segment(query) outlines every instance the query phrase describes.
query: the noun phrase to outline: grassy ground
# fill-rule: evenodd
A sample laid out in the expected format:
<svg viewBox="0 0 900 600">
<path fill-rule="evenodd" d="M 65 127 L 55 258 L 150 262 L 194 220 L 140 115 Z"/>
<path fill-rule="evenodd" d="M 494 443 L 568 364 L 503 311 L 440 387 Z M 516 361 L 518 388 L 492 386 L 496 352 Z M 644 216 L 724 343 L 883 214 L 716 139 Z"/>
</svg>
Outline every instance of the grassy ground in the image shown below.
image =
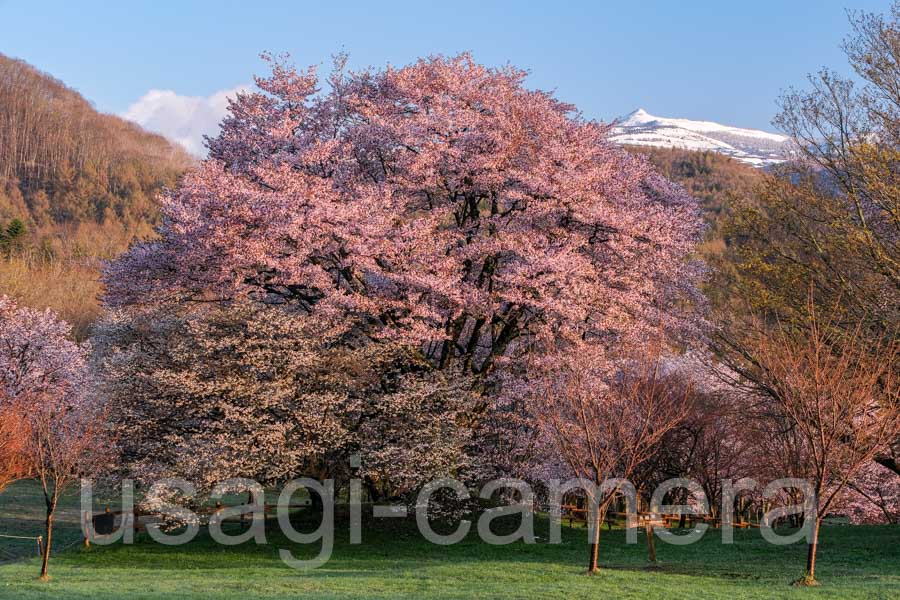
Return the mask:
<svg viewBox="0 0 900 600">
<path fill-rule="evenodd" d="M 20 536 L 24 538 L 33 538 L 44 534 L 45 502 L 40 486 L 36 482 L 27 481 L 14 484 L 0 494 L 0 536 Z M 61 498 L 55 519 L 57 525 L 54 529 L 54 542 L 61 551 L 80 542 L 82 537 L 79 521 L 80 491 L 76 488 L 69 491 Z M 37 556 L 37 542 L 33 539 L 26 539 L 0 537 L 0 561 Z M 101 510 L 99 500 L 95 509 Z"/>
<path fill-rule="evenodd" d="M 75 545 L 53 557 L 50 582 L 36 581 L 39 565 L 35 557 L 0 566 L 0 598 L 63 598 L 101 600 L 123 598 L 207 598 L 247 600 L 251 598 L 594 598 L 757 598 L 900 598 L 900 527 L 833 527 L 823 530 L 819 567 L 820 588 L 799 590 L 788 584 L 804 571 L 805 546 L 773 546 L 763 541 L 758 531 L 735 531 L 735 545 L 722 545 L 718 532 L 711 529 L 701 541 L 691 546 L 673 546 L 657 541 L 658 565 L 650 569 L 643 533 L 637 545 L 626 545 L 624 531 L 603 532 L 601 556 L 603 572 L 594 578 L 583 575 L 587 548 L 585 530 L 563 527 L 563 544 L 546 544 L 547 521 L 536 522 L 539 543 L 531 545 L 488 546 L 472 535 L 459 544 L 444 547 L 429 544 L 417 533 L 414 521 L 385 520 L 363 527 L 363 545 L 349 545 L 346 524 L 338 521 L 333 559 L 316 571 L 300 572 L 287 567 L 278 558 L 278 548 L 290 548 L 298 558 L 311 558 L 319 549 L 292 544 L 270 526 L 267 545 L 219 546 L 204 533 L 188 546 L 164 547 L 140 533 L 135 545 L 85 548 Z M 24 492 L 14 489 L 0 496 L 0 511 L 26 500 Z"/>
</svg>

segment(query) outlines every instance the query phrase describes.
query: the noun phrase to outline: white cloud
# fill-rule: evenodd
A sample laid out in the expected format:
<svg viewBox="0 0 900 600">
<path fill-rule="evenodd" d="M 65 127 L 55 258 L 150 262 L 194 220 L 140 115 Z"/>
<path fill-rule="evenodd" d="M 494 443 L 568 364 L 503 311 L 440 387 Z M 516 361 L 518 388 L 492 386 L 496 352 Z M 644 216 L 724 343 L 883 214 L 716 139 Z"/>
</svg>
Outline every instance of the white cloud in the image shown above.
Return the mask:
<svg viewBox="0 0 900 600">
<path fill-rule="evenodd" d="M 250 90 L 249 86 L 239 86 L 232 89 L 218 91 L 206 97 L 196 96 L 183 96 L 169 90 L 151 90 L 128 108 L 123 117 L 137 123 L 146 129 L 160 134 L 172 141 L 180 144 L 197 157 L 204 158 L 208 152 L 202 141 L 204 135 L 214 136 L 218 133 L 220 122 L 227 112 L 228 99 L 240 91 Z"/>
</svg>

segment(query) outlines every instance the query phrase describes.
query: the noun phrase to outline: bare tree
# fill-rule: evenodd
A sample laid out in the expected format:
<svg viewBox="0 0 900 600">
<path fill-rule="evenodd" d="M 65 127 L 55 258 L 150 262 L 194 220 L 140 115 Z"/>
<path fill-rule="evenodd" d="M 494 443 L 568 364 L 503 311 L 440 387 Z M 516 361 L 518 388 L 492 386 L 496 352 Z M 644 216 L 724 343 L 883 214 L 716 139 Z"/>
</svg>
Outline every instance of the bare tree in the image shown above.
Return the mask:
<svg viewBox="0 0 900 600">
<path fill-rule="evenodd" d="M 760 436 L 770 466 L 781 466 L 779 477 L 800 477 L 810 481 L 815 492 L 815 514 L 805 516 L 814 519 L 809 543 L 806 574 L 798 584 L 814 585 L 819 529 L 822 519 L 846 487 L 900 433 L 900 404 L 896 379 L 899 344 L 896 335 L 874 348 L 861 327 L 850 330 L 836 327 L 829 321 L 819 319 L 814 308 L 810 308 L 809 322 L 803 327 L 789 327 L 782 324 L 767 328 L 761 327 L 748 337 L 744 364 L 740 366 L 741 373 L 752 385 L 761 401 L 756 406 L 765 420 L 767 435 Z"/>
<path fill-rule="evenodd" d="M 900 321 L 900 192 L 897 175 L 900 158 L 900 2 L 895 1 L 887 15 L 851 11 L 850 20 L 853 31 L 843 47 L 857 78 L 851 79 L 827 69 L 809 77 L 806 87 L 788 90 L 781 99 L 782 110 L 775 124 L 794 139 L 799 159 L 782 166 L 777 177 L 770 178 L 750 197 L 736 202 L 726 231 L 727 245 L 725 267 L 719 269 L 721 296 L 739 303 L 722 307 L 723 340 L 716 342 L 722 352 L 740 354 L 742 323 L 729 324 L 738 315 L 735 306 L 744 303 L 761 313 L 799 327 L 806 322 L 809 292 L 797 281 L 810 281 L 816 311 L 833 316 L 834 325 L 850 333 L 856 325 L 864 322 L 868 337 L 889 341 Z M 884 447 L 875 460 L 900 475 L 900 437 Z"/>
</svg>

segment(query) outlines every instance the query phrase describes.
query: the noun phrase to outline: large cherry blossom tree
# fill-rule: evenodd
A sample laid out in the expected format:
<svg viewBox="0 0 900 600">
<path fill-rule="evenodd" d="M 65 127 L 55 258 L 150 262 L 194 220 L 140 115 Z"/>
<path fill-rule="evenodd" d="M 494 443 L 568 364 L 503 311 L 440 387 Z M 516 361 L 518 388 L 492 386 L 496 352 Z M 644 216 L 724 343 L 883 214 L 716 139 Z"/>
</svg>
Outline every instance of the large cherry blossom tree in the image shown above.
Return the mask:
<svg viewBox="0 0 900 600">
<path fill-rule="evenodd" d="M 456 444 L 468 436 L 497 448 L 500 437 L 530 432 L 529 424 L 496 417 L 497 411 L 518 415 L 511 392 L 529 377 L 521 359 L 532 354 L 599 352 L 657 330 L 680 335 L 691 329 L 684 308 L 697 305 L 693 284 L 699 271 L 689 259 L 700 230 L 697 204 L 680 189 L 654 172 L 647 161 L 608 142 L 608 127 L 582 118 L 574 107 L 524 85 L 526 73 L 511 67 L 490 69 L 464 56 L 426 58 L 405 67 L 349 72 L 340 56 L 322 91 L 314 70 L 298 71 L 280 58 L 271 57 L 272 75 L 256 79 L 260 91 L 238 94 L 217 138 L 208 140 L 210 157 L 163 201 L 163 220 L 158 239 L 136 245 L 106 270 L 107 304 L 127 312 L 169 305 L 188 312 L 213 302 L 223 306 L 246 300 L 308 314 L 333 346 L 358 349 L 371 345 L 397 344 L 416 357 L 402 368 L 445 373 L 436 381 L 469 380 L 468 389 L 483 399 L 469 408 L 469 434 L 448 437 Z M 383 464 L 405 453 L 399 446 L 371 449 Z M 528 455 L 526 443 L 506 456 Z M 422 407 L 418 400 L 407 398 L 410 407 Z"/>
<path fill-rule="evenodd" d="M 454 58 L 431 58 L 400 69 L 347 74 L 339 67 L 330 79 L 330 93 L 318 95 L 313 71 L 300 73 L 276 60 L 271 78 L 257 79 L 261 92 L 238 95 L 219 137 L 209 142 L 211 157 L 164 202 L 165 223 L 159 240 L 138 245 L 110 267 L 106 277 L 110 304 L 226 299 L 244 295 L 292 300 L 343 328 L 352 319 L 411 340 L 432 342 L 427 355 L 443 364 L 459 359 L 474 371 L 486 371 L 510 349 L 555 326 L 554 334 L 615 336 L 648 324 L 669 324 L 674 291 L 689 279 L 686 257 L 698 235 L 696 203 L 652 170 L 647 162 L 610 144 L 605 127 L 579 118 L 573 107 L 523 85 L 524 71 L 482 68 L 465 55 Z"/>
</svg>

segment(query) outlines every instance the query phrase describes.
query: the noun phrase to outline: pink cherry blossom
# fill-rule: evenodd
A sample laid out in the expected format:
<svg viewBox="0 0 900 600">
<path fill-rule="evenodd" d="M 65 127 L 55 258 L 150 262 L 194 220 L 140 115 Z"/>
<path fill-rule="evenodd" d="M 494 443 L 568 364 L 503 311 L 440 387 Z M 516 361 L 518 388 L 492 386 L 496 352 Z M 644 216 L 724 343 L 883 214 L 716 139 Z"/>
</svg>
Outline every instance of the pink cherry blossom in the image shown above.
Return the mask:
<svg viewBox="0 0 900 600">
<path fill-rule="evenodd" d="M 349 73 L 338 56 L 333 73 L 321 84 L 313 69 L 298 71 L 281 58 L 271 57 L 272 75 L 257 79 L 258 92 L 238 94 L 217 138 L 208 140 L 211 156 L 162 201 L 163 220 L 158 239 L 136 245 L 106 269 L 107 305 L 135 313 L 167 307 L 182 315 L 212 303 L 224 308 L 247 300 L 303 313 L 316 322 L 317 336 L 356 351 L 369 345 L 402 348 L 416 377 L 390 377 L 393 399 L 413 412 L 405 430 L 420 436 L 397 437 L 402 443 L 362 448 L 371 455 L 372 478 L 390 479 L 392 491 L 407 489 L 426 472 L 455 469 L 484 474 L 495 468 L 510 472 L 533 454 L 535 430 L 520 403 L 546 371 L 527 367 L 527 360 L 588 352 L 602 362 L 609 348 L 654 336 L 692 334 L 699 298 L 695 286 L 701 271 L 690 258 L 701 233 L 698 204 L 681 189 L 657 174 L 646 160 L 608 142 L 609 126 L 584 119 L 572 106 L 524 85 L 526 73 L 512 67 L 486 68 L 465 55 L 431 57 L 403 67 Z M 442 425 L 428 407 L 461 381 L 479 400 L 448 408 Z M 401 421 L 383 405 L 376 405 L 358 431 Z M 430 440 L 431 456 L 411 451 L 412 440 Z"/>
</svg>

